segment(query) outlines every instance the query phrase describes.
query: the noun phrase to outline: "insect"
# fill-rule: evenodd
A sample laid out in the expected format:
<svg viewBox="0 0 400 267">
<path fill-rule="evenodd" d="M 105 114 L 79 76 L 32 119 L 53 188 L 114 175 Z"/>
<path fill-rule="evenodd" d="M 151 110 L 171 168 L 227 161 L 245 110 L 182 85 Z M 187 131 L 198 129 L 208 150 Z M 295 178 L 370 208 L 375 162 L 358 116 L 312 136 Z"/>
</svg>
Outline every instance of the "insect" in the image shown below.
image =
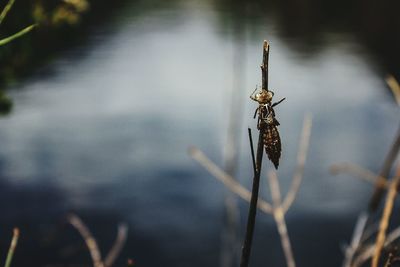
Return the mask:
<svg viewBox="0 0 400 267">
<path fill-rule="evenodd" d="M 274 107 L 281 103 L 286 98 L 284 98 L 277 102 L 272 103 L 272 99 L 275 94 L 271 91 L 263 88 L 256 93 L 257 87 L 254 92 L 250 96 L 251 99 L 257 102 L 259 105 L 255 111 L 254 118 L 258 115 L 257 129 L 263 130 L 263 141 L 266 153 L 274 165 L 276 169 L 278 169 L 280 156 L 281 156 L 281 141 L 279 133 L 277 126 L 281 125 L 275 117 Z"/>
</svg>

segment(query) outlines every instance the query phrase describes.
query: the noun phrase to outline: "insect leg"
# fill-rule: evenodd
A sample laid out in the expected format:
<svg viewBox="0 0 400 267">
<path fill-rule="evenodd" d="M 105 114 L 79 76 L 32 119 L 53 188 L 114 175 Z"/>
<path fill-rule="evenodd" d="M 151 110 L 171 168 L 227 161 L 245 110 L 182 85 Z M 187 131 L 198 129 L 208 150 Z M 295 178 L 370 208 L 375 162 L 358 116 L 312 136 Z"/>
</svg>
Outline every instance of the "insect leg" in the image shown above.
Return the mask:
<svg viewBox="0 0 400 267">
<path fill-rule="evenodd" d="M 275 107 L 276 106 L 286 99 L 287 98 L 284 98 L 282 99 L 277 102 L 273 104 L 272 103 L 272 107 Z"/>
<path fill-rule="evenodd" d="M 254 96 L 254 95 L 256 92 L 258 88 L 257 85 L 255 89 L 250 96 L 251 99 L 255 101 L 257 101 L 257 100 Z"/>
<path fill-rule="evenodd" d="M 259 109 L 259 106 L 255 111 L 253 118 L 255 118 Z"/>
</svg>

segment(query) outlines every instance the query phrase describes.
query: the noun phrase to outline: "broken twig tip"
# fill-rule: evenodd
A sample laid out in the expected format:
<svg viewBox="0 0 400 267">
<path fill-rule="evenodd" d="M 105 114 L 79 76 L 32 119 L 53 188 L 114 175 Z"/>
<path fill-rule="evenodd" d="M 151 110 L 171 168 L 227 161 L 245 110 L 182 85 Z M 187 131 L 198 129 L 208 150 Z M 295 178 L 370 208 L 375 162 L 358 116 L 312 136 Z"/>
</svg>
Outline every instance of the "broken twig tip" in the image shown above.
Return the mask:
<svg viewBox="0 0 400 267">
<path fill-rule="evenodd" d="M 263 45 L 264 49 L 268 50 L 269 48 L 269 42 L 266 40 L 264 40 Z"/>
<path fill-rule="evenodd" d="M 199 150 L 194 146 L 189 146 L 187 151 L 190 156 L 193 157 L 194 157 L 199 154 Z"/>
<path fill-rule="evenodd" d="M 13 235 L 17 237 L 19 237 L 20 233 L 20 232 L 19 228 L 15 227 L 13 230 Z"/>
</svg>

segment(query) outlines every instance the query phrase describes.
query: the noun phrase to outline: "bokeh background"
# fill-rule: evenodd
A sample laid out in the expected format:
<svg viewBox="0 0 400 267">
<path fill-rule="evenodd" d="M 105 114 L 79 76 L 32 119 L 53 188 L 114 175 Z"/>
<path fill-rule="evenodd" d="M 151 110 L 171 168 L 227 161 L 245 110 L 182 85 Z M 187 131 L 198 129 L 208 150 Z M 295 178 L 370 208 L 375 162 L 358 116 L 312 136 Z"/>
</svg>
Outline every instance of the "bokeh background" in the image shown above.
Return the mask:
<svg viewBox="0 0 400 267">
<path fill-rule="evenodd" d="M 73 0 L 55 1 L 18 1 L 0 28 L 0 35 L 4 37 L 29 24 L 38 23 L 36 30 L 0 48 L 0 89 L 2 97 L 13 104 L 3 108 L 0 120 L 0 256 L 5 256 L 14 225 L 21 229 L 21 236 L 14 260 L 14 266 L 89 266 L 91 261 L 81 237 L 65 220 L 66 213 L 75 212 L 86 222 L 96 237 L 102 251 L 107 251 L 113 242 L 118 222 L 126 222 L 129 227 L 128 241 L 116 265 L 125 266 L 128 258 L 134 259 L 137 266 L 220 266 L 226 220 L 225 197 L 229 194 L 225 188 L 187 155 L 189 145 L 195 145 L 222 167 L 233 150 L 237 157 L 232 167 L 239 181 L 250 188 L 252 170 L 246 127 L 257 129 L 253 115 L 256 105 L 248 97 L 261 80 L 262 44 L 264 39 L 270 40 L 270 85 L 276 99 L 287 98 L 276 110 L 283 146 L 281 162 L 278 174 L 283 191 L 287 190 L 294 170 L 303 117 L 308 112 L 313 115 L 313 129 L 304 180 L 297 199 L 286 218 L 296 260 L 299 266 L 340 266 L 343 256 L 342 245 L 349 240 L 357 217 L 366 207 L 373 188 L 365 182 L 346 176 L 331 176 L 328 168 L 336 162 L 351 162 L 378 172 L 395 136 L 399 123 L 399 109 L 384 80 L 387 74 L 400 77 L 400 6 L 397 0 L 379 1 L 318 1 L 314 0 L 260 1 L 197 0 L 179 1 L 105 1 Z M 284 266 L 285 262 L 272 217 L 258 213 L 252 266 Z M 237 199 L 239 214 L 238 238 L 243 237 L 248 204 Z M 262 195 L 268 199 L 266 179 L 261 182 Z M 273 168 L 266 160 L 264 169 Z"/>
</svg>

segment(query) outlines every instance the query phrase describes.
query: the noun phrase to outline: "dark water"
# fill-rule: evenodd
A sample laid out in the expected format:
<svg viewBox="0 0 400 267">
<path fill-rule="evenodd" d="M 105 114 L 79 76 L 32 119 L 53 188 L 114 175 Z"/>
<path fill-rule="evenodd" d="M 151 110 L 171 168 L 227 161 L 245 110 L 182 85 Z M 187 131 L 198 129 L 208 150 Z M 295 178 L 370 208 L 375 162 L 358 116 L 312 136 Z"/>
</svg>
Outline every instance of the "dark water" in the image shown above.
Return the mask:
<svg viewBox="0 0 400 267">
<path fill-rule="evenodd" d="M 118 222 L 127 222 L 130 228 L 128 243 L 118 264 L 125 266 L 126 258 L 134 258 L 138 266 L 219 266 L 220 242 L 223 225 L 225 188 L 186 155 L 189 145 L 196 145 L 221 166 L 230 114 L 236 114 L 241 155 L 237 166 L 239 179 L 249 187 L 251 170 L 246 128 L 256 124 L 252 117 L 255 106 L 248 97 L 260 80 L 261 47 L 264 38 L 271 42 L 270 71 L 270 85 L 277 99 L 288 98 L 276 109 L 283 143 L 282 162 L 278 173 L 283 191 L 287 188 L 294 168 L 299 135 L 305 113 L 312 112 L 314 120 L 311 144 L 303 183 L 298 197 L 287 218 L 295 255 L 299 266 L 322 266 L 339 266 L 342 258 L 340 246 L 349 239 L 356 217 L 364 209 L 372 191 L 371 186 L 354 178 L 330 175 L 328 169 L 332 163 L 348 161 L 378 171 L 394 137 L 399 121 L 399 112 L 383 80 L 383 74 L 395 69 L 395 61 L 370 43 L 362 42 L 363 31 L 353 31 L 351 21 L 344 20 L 343 25 L 318 29 L 303 27 L 294 21 L 288 26 L 283 19 L 286 11 L 276 7 L 261 17 L 256 2 L 242 10 L 233 4 L 231 9 L 220 2 L 189 1 L 142 7 L 129 3 L 106 28 L 93 30 L 88 43 L 71 50 L 37 73 L 33 78 L 16 84 L 8 91 L 15 103 L 13 114 L 0 120 L 0 204 L 2 215 L 0 220 L 1 246 L 4 256 L 12 226 L 21 227 L 22 235 L 15 259 L 15 267 L 24 265 L 41 266 L 91 262 L 79 235 L 63 221 L 66 213 L 73 210 L 84 219 L 92 230 L 105 254 L 112 244 Z M 279 239 L 271 218 L 260 213 L 257 224 L 253 264 L 260 267 L 272 262 L 276 267 L 284 265 Z M 243 223 L 248 205 L 240 200 L 239 204 Z M 231 106 L 240 112 L 230 113 Z M 303 23 L 315 23 L 302 18 Z"/>
</svg>

